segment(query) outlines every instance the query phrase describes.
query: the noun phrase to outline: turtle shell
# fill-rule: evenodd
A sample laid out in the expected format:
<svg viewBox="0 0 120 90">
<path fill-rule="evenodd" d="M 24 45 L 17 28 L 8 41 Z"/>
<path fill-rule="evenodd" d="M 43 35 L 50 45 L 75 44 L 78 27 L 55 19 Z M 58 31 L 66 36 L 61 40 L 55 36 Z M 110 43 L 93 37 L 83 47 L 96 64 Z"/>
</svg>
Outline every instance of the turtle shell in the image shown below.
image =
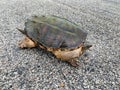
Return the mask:
<svg viewBox="0 0 120 90">
<path fill-rule="evenodd" d="M 24 29 L 27 36 L 33 40 L 34 41 L 39 42 L 37 43 L 41 44 L 46 47 L 57 48 L 70 48 L 70 49 L 80 46 L 80 44 L 82 44 L 85 40 L 87 35 L 88 34 L 84 32 L 79 26 L 74 23 L 67 20 L 67 19 L 55 16 L 36 16 L 32 17 L 32 19 L 28 19 L 26 23 L 25 21 L 25 29 Z"/>
</svg>

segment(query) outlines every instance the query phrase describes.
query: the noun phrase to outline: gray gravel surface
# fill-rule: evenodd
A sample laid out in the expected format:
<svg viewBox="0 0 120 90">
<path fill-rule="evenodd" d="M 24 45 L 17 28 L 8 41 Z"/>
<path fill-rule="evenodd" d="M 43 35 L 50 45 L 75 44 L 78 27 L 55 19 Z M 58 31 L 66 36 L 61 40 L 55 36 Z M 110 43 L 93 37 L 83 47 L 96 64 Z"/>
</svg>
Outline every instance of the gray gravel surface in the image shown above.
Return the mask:
<svg viewBox="0 0 120 90">
<path fill-rule="evenodd" d="M 120 0 L 0 0 L 0 90 L 120 90 Z M 71 66 L 67 63 L 61 61 L 57 59 L 50 53 L 43 50 L 39 48 L 29 49 L 25 49 L 23 50 L 19 48 L 17 42 L 24 36 L 16 30 L 16 27 L 24 29 L 24 21 L 34 15 L 55 15 L 63 17 L 78 24 L 80 27 L 88 33 L 87 41 L 94 46 L 78 59 L 81 61 L 79 68 L 75 68 Z"/>
</svg>

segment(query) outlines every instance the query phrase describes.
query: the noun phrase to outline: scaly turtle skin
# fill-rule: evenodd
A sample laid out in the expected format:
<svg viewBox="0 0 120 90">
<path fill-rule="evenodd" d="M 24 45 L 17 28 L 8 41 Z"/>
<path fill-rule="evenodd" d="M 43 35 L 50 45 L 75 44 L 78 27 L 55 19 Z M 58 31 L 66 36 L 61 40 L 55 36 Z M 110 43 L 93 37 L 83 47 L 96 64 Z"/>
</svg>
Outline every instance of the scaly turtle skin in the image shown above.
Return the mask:
<svg viewBox="0 0 120 90">
<path fill-rule="evenodd" d="M 83 52 L 91 47 L 93 45 L 86 45 L 85 47 L 84 43 L 87 35 L 87 33 L 83 32 L 79 26 L 74 23 L 67 20 L 63 18 L 55 16 L 35 16 L 31 19 L 28 19 L 26 23 L 25 21 L 25 26 L 24 30 L 18 29 L 21 32 L 27 36 L 22 40 L 19 43 L 19 47 L 22 48 L 30 48 L 34 47 L 39 46 L 44 49 L 51 52 L 58 58 L 64 61 L 70 62 L 69 63 L 73 66 L 78 66 L 78 61 L 75 59 L 84 53 Z"/>
</svg>

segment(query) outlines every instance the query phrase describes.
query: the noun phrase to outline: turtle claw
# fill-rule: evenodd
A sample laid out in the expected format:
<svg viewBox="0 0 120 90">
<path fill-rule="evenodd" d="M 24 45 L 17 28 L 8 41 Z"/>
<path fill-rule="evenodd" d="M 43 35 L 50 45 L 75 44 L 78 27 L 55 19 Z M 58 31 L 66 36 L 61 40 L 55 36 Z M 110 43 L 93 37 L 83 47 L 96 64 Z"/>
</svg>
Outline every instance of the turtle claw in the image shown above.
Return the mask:
<svg viewBox="0 0 120 90">
<path fill-rule="evenodd" d="M 18 42 L 18 46 L 21 48 L 26 48 L 26 44 L 21 40 Z"/>
<path fill-rule="evenodd" d="M 73 67 L 75 67 L 79 66 L 79 61 L 75 59 L 72 59 L 68 61 Z"/>
</svg>

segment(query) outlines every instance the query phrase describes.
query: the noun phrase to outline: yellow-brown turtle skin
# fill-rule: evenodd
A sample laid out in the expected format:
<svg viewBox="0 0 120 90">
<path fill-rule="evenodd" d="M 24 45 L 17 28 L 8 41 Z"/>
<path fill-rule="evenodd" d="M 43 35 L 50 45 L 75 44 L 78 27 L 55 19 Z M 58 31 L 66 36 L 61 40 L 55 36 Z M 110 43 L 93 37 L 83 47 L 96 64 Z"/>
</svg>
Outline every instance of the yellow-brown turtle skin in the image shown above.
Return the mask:
<svg viewBox="0 0 120 90">
<path fill-rule="evenodd" d="M 86 40 L 87 33 L 83 32 L 79 26 L 63 18 L 55 16 L 43 16 L 37 17 L 39 16 L 34 16 L 30 21 L 29 18 L 25 24 L 25 29 L 23 30 L 17 29 L 21 32 L 27 36 L 22 40 L 19 43 L 19 47 L 22 48 L 29 48 L 36 47 L 38 45 L 42 48 L 47 50 L 48 51 L 52 52 L 56 57 L 64 61 L 70 62 L 69 63 L 73 66 L 78 66 L 78 64 L 76 58 L 83 54 L 83 52 L 91 47 L 91 45 L 84 46 L 85 38 Z"/>
</svg>

